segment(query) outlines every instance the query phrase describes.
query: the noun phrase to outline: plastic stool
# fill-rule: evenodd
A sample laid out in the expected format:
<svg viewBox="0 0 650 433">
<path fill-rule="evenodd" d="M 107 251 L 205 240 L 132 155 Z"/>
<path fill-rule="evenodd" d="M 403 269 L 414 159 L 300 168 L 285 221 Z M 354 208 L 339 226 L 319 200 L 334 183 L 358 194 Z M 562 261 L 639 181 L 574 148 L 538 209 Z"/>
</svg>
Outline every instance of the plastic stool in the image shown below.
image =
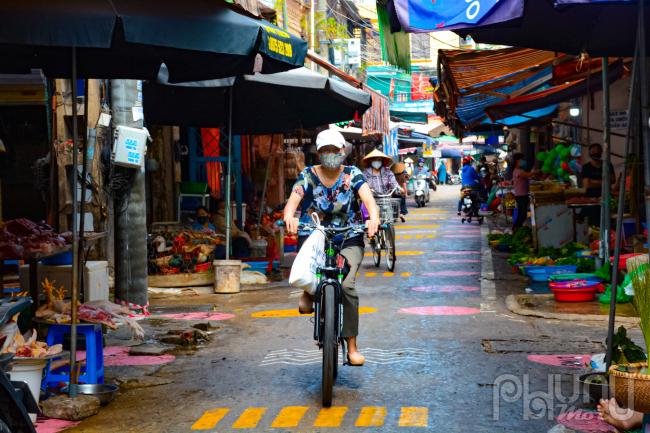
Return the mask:
<svg viewBox="0 0 650 433">
<path fill-rule="evenodd" d="M 92 384 L 100 384 L 104 383 L 104 362 L 103 351 L 102 328 L 101 324 L 77 324 L 77 334 L 85 336 L 86 350 L 86 355 L 85 366 L 82 365 L 78 379 L 79 383 Z M 50 368 L 51 360 L 46 367 L 46 375 L 43 381 L 42 389 L 46 390 L 49 384 L 63 382 L 69 383 L 70 379 L 70 370 L 69 366 L 60 367 L 53 372 Z M 46 343 L 50 346 L 57 344 L 62 344 L 65 336 L 71 334 L 71 324 L 55 324 L 49 326 Z"/>
</svg>

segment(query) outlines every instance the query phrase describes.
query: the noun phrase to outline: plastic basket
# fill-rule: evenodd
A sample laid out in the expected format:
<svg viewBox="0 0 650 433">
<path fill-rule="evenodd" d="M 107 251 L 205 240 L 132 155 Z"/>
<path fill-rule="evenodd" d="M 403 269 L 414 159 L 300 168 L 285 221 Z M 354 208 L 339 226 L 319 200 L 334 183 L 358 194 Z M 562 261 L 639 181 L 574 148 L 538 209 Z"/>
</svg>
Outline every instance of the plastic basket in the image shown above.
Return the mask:
<svg viewBox="0 0 650 433">
<path fill-rule="evenodd" d="M 540 267 L 531 268 L 527 270 L 527 274 L 531 279 L 533 281 L 539 282 L 543 282 L 548 280 L 548 277 L 545 268 L 540 266 Z"/>
</svg>

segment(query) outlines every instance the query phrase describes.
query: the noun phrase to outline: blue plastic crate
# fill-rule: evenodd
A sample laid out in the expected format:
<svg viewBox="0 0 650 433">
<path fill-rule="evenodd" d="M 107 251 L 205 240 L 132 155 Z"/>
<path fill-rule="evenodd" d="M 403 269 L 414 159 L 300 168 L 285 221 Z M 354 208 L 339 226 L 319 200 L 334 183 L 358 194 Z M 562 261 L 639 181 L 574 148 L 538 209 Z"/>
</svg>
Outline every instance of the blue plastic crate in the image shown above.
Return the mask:
<svg viewBox="0 0 650 433">
<path fill-rule="evenodd" d="M 547 281 L 548 278 L 547 273 L 545 267 L 539 266 L 540 267 L 536 267 L 528 269 L 527 273 L 531 280 L 537 282 L 542 282 Z"/>
</svg>

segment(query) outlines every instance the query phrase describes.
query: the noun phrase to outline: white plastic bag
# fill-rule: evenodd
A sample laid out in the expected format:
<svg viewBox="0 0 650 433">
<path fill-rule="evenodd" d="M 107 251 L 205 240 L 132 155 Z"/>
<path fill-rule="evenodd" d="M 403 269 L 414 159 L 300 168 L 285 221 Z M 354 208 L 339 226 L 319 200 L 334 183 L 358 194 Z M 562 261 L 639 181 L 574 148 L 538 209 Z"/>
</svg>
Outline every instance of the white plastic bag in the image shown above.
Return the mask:
<svg viewBox="0 0 650 433">
<path fill-rule="evenodd" d="M 292 266 L 289 278 L 289 285 L 299 288 L 313 295 L 316 291 L 317 283 L 316 273 L 318 268 L 325 266 L 325 253 L 324 249 L 325 241 L 325 234 L 320 230 L 314 230 L 305 241 L 302 245 L 298 253 Z"/>
</svg>

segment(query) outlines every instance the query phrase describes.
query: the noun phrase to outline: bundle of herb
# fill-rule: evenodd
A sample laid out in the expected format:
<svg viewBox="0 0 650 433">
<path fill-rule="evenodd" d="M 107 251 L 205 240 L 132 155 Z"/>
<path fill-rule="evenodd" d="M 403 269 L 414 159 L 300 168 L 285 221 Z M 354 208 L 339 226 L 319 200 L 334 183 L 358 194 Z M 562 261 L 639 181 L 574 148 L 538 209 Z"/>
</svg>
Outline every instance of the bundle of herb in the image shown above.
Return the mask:
<svg viewBox="0 0 650 433">
<path fill-rule="evenodd" d="M 650 268 L 646 268 L 637 272 L 632 278 L 632 285 L 634 289 L 634 294 L 633 303 L 640 317 L 640 326 L 643 333 L 646 346 L 646 351 L 648 351 L 650 347 Z"/>
</svg>

